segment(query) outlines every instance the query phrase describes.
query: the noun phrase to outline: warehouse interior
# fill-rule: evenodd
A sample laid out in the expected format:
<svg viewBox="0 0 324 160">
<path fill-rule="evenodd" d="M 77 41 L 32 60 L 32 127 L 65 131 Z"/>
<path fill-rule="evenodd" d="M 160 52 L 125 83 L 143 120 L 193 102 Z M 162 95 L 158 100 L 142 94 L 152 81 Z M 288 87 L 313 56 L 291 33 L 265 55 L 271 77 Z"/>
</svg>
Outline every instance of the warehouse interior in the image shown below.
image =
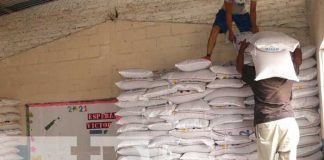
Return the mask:
<svg viewBox="0 0 324 160">
<path fill-rule="evenodd" d="M 119 75 L 118 71 L 130 68 L 143 68 L 155 71 L 172 68 L 177 63 L 186 59 L 204 57 L 209 34 L 217 11 L 223 5 L 223 0 L 183 0 L 179 1 L 167 0 L 142 1 L 132 0 L 0 0 L 0 98 L 6 98 L 20 100 L 18 107 L 22 116 L 19 122 L 22 128 L 22 136 L 27 136 L 28 132 L 26 104 L 35 104 L 55 102 L 71 102 L 115 98 L 123 92 L 114 84 L 124 78 Z M 324 0 L 258 0 L 257 15 L 258 13 L 257 23 L 261 31 L 269 30 L 283 32 L 299 40 L 302 46 L 312 45 L 316 46 L 317 74 L 320 102 L 321 126 L 321 139 L 324 140 L 324 114 L 322 93 L 324 86 L 324 26 Z M 213 53 L 212 62 L 219 64 L 234 60 L 236 55 L 233 45 L 226 40 L 225 35 L 221 33 Z M 32 160 L 46 160 L 46 158 L 36 157 Z M 87 159 L 81 156 L 77 159 Z"/>
</svg>

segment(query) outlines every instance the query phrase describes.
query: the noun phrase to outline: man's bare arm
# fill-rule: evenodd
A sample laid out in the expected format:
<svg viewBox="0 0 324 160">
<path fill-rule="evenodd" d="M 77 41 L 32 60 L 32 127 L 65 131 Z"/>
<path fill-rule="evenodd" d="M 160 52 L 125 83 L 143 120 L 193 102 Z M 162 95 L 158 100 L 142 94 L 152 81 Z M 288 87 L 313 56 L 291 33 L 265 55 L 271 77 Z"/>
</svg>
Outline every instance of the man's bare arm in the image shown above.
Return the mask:
<svg viewBox="0 0 324 160">
<path fill-rule="evenodd" d="M 295 64 L 295 65 L 300 66 L 302 63 L 302 52 L 300 48 L 299 48 L 295 49 L 295 50 L 293 54 L 293 60 Z"/>
<path fill-rule="evenodd" d="M 245 40 L 241 42 L 240 43 L 240 47 L 236 60 L 236 67 L 237 73 L 238 71 L 241 75 L 243 73 L 244 59 L 244 53 L 246 49 L 249 45 L 250 44 L 246 42 L 246 40 Z"/>
<path fill-rule="evenodd" d="M 250 7 L 250 15 L 251 27 L 251 31 L 254 33 L 258 32 L 259 30 L 257 26 L 257 25 L 256 21 L 257 17 L 256 9 L 257 3 L 256 1 L 252 1 Z"/>
</svg>

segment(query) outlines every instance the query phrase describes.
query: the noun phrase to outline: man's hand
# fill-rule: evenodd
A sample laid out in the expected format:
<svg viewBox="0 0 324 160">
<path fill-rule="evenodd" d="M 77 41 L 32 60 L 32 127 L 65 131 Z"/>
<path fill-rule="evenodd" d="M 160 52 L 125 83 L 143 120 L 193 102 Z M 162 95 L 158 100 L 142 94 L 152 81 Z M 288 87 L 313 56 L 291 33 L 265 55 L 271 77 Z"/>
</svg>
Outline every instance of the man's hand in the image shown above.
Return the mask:
<svg viewBox="0 0 324 160">
<path fill-rule="evenodd" d="M 300 48 L 297 48 L 294 52 L 293 56 L 293 60 L 296 65 L 300 66 L 302 63 L 302 53 Z"/>
<path fill-rule="evenodd" d="M 245 39 L 238 44 L 240 44 L 239 53 L 244 53 L 246 48 L 251 44 L 245 40 L 247 39 Z"/>
<path fill-rule="evenodd" d="M 236 37 L 234 35 L 233 31 L 229 31 L 228 40 L 233 43 L 234 42 L 236 41 Z"/>
<path fill-rule="evenodd" d="M 254 33 L 260 32 L 259 31 L 259 30 L 258 26 L 252 26 L 251 28 L 251 32 Z"/>
</svg>

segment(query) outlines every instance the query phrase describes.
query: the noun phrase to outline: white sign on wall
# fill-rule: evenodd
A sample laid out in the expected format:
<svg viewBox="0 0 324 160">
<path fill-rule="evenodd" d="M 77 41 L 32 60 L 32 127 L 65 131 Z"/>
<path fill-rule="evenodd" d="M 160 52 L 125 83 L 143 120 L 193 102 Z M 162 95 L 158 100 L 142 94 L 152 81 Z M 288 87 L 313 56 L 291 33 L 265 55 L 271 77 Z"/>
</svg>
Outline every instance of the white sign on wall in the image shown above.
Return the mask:
<svg viewBox="0 0 324 160">
<path fill-rule="evenodd" d="M 102 160 L 108 158 L 112 160 L 116 159 L 116 157 L 113 146 L 115 146 L 117 142 L 116 137 L 116 131 L 118 127 L 115 122 L 118 118 L 115 114 L 119 108 L 115 105 L 116 99 L 110 100 L 98 100 L 90 101 L 68 102 L 33 104 L 27 105 L 28 119 L 28 130 L 30 137 L 30 160 Z M 102 144 L 98 143 L 98 139 L 102 139 Z M 95 138 L 97 142 L 93 143 L 93 138 Z"/>
</svg>

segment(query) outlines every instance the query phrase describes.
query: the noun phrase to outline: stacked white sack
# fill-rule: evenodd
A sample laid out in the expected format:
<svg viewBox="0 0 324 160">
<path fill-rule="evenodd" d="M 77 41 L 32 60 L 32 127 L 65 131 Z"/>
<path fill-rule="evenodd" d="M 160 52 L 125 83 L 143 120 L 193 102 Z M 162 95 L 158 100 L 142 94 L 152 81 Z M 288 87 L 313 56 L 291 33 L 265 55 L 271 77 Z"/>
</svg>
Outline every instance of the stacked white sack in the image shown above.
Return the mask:
<svg viewBox="0 0 324 160">
<path fill-rule="evenodd" d="M 317 84 L 317 76 L 316 61 L 314 57 L 315 53 L 315 47 L 311 46 L 302 47 L 303 58 L 303 62 L 300 68 L 300 72 L 298 77 L 300 81 L 293 84 L 292 100 L 291 104 L 294 110 L 296 119 L 300 129 L 300 141 L 298 147 L 298 159 L 306 160 L 320 160 L 323 158 L 323 154 L 319 154 L 322 145 L 321 142 L 319 132 L 320 134 L 320 115 L 318 110 L 319 108 L 319 99 L 318 95 L 319 91 Z M 245 100 L 245 104 L 254 104 L 254 100 L 253 97 L 250 97 Z"/>
<path fill-rule="evenodd" d="M 20 112 L 18 108 L 17 107 L 19 103 L 19 101 L 8 99 L 0 99 L 0 159 L 7 160 L 21 160 L 24 158 L 18 155 L 19 149 L 17 148 L 19 144 L 19 140 L 18 136 L 20 136 L 22 132 L 22 128 L 19 122 L 21 118 Z"/>
<path fill-rule="evenodd" d="M 303 160 L 323 160 L 323 154 L 318 153 L 322 145 L 320 135 L 320 122 L 319 103 L 319 99 L 318 95 L 319 91 L 317 83 L 317 71 L 316 64 L 317 62 L 315 58 L 316 48 L 313 46 L 305 46 L 307 47 L 302 47 L 303 59 L 302 65 L 300 67 L 300 73 L 298 77 L 301 81 L 293 84 L 293 98 L 292 105 L 295 111 L 295 116 L 298 124 L 300 128 L 300 140 L 298 148 L 298 159 Z"/>
<path fill-rule="evenodd" d="M 119 102 L 116 104 L 122 109 L 116 114 L 122 117 L 117 123 L 122 125 L 118 131 L 121 141 L 118 146 L 119 160 L 152 159 L 189 159 L 233 159 L 251 157 L 248 159 L 256 159 L 256 148 L 255 143 L 248 137 L 253 133 L 252 128 L 253 108 L 244 106 L 244 99 L 253 94 L 250 88 L 244 85 L 242 81 L 234 78 L 240 77 L 233 66 L 226 67 L 220 66 L 216 66 L 210 67 L 210 61 L 201 59 L 187 60 L 175 65 L 179 70 L 166 73 L 161 77 L 158 75 L 153 76 L 151 71 L 137 69 L 122 71 L 121 74 L 128 79 L 116 83 L 117 86 L 125 91 L 118 98 Z M 133 76 L 125 75 L 125 73 L 132 72 Z M 147 73 L 141 75 L 141 71 Z"/>
</svg>

